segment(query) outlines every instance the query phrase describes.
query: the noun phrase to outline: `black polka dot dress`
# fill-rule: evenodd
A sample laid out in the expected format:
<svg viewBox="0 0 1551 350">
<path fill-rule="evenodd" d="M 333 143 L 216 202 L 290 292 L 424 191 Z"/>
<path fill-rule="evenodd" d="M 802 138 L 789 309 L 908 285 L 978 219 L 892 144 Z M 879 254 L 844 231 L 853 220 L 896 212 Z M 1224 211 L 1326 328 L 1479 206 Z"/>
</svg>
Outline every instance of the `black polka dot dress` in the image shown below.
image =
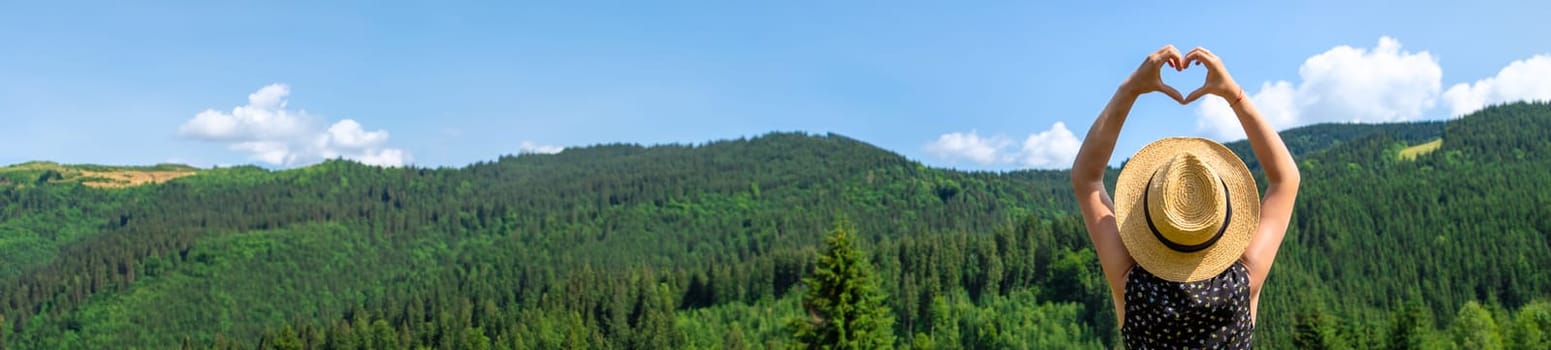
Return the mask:
<svg viewBox="0 0 1551 350">
<path fill-rule="evenodd" d="M 1240 263 L 1235 263 L 1218 275 L 1209 279 L 1185 283 L 1168 281 L 1151 274 L 1138 265 L 1128 273 L 1124 297 L 1126 311 L 1122 331 L 1123 341 L 1127 349 L 1250 349 L 1253 328 L 1250 312 L 1249 279 L 1247 269 Z"/>
</svg>

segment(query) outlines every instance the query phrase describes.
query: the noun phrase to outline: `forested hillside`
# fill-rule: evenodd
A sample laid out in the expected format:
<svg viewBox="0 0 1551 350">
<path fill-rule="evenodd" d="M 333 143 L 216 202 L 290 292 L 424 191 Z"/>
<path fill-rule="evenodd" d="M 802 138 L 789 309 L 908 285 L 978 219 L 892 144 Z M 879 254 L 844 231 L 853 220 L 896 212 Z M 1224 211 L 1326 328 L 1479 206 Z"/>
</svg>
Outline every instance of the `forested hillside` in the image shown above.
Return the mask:
<svg viewBox="0 0 1551 350">
<path fill-rule="evenodd" d="M 377 168 L 339 160 L 281 172 L 252 167 L 205 169 L 159 166 L 193 175 L 122 188 L 95 188 L 62 176 L 80 166 L 26 164 L 0 169 L 0 347 L 21 349 L 242 348 L 622 349 L 629 348 L 783 348 L 796 342 L 792 322 L 807 317 L 800 300 L 825 238 L 843 217 L 874 268 L 892 319 L 896 348 L 1094 348 L 1113 345 L 1116 334 L 1111 304 L 1063 171 L 964 172 L 932 168 L 845 136 L 774 133 L 754 138 L 665 146 L 605 145 L 507 157 L 459 168 Z M 1311 126 L 1283 132 L 1301 165 L 1304 181 L 1291 230 L 1263 296 L 1256 337 L 1265 348 L 1375 347 L 1546 348 L 1551 340 L 1551 262 L 1551 105 L 1523 103 L 1489 108 L 1457 120 L 1408 124 Z M 1399 150 L 1441 139 L 1441 147 L 1406 160 Z M 1246 143 L 1229 144 L 1254 167 Z"/>
</svg>

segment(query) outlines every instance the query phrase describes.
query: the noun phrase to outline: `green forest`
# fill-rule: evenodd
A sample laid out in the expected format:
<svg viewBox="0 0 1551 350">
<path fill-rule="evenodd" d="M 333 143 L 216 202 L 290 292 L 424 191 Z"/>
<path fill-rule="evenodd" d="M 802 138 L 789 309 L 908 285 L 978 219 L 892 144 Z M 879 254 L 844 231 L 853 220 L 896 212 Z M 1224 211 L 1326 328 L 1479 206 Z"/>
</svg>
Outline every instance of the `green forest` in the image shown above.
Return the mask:
<svg viewBox="0 0 1551 350">
<path fill-rule="evenodd" d="M 337 160 L 285 171 L 246 166 L 197 169 L 171 165 L 135 168 L 29 163 L 0 168 L 0 349 L 783 349 L 835 344 L 858 348 L 963 349 L 1112 348 L 1119 338 L 1106 284 L 1078 215 L 1067 171 L 968 172 L 930 167 L 861 141 L 835 134 L 771 133 L 757 137 L 673 145 L 604 144 L 545 154 L 512 155 L 459 168 L 384 168 Z M 1284 246 L 1264 291 L 1254 338 L 1260 348 L 1363 349 L 1551 349 L 1551 190 L 1551 103 L 1518 103 L 1491 107 L 1456 120 L 1394 124 L 1321 124 L 1281 132 L 1302 170 L 1302 190 Z M 194 172 L 163 183 L 96 188 L 70 171 L 111 172 L 117 168 Z M 1246 142 L 1230 146 L 1258 173 Z"/>
</svg>

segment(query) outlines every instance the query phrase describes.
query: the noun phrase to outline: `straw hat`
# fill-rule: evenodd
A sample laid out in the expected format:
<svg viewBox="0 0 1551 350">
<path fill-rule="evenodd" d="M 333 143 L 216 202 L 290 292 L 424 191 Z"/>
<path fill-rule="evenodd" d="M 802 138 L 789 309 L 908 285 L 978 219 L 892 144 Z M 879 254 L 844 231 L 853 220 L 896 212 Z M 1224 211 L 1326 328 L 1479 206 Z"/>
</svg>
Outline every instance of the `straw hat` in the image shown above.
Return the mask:
<svg viewBox="0 0 1551 350">
<path fill-rule="evenodd" d="M 1216 276 L 1240 258 L 1246 249 L 1258 224 L 1260 202 L 1254 179 L 1241 159 L 1222 144 L 1203 138 L 1172 137 L 1159 140 L 1144 146 L 1123 166 L 1115 188 L 1116 221 L 1123 242 L 1132 257 L 1147 271 L 1163 279 L 1179 282 L 1198 281 Z"/>
</svg>

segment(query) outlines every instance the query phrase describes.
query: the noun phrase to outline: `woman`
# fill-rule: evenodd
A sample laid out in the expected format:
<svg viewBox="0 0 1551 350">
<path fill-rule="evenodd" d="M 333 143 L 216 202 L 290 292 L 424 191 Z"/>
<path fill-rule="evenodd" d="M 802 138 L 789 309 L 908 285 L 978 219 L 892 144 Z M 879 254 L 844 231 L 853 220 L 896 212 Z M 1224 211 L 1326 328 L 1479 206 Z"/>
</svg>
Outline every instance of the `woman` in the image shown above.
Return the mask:
<svg viewBox="0 0 1551 350">
<path fill-rule="evenodd" d="M 1123 341 L 1127 348 L 1182 347 L 1249 348 L 1260 293 L 1289 223 L 1300 180 L 1295 163 L 1276 131 L 1265 121 L 1226 70 L 1219 57 L 1200 47 L 1182 55 L 1170 45 L 1146 57 L 1142 65 L 1121 85 L 1090 129 L 1071 170 L 1074 190 L 1088 230 L 1110 286 Z M 1127 162 L 1117 182 L 1115 201 L 1106 190 L 1102 179 L 1122 125 L 1138 96 L 1159 91 L 1184 105 L 1210 94 L 1226 99 L 1237 116 L 1270 182 L 1263 199 L 1257 197 L 1254 181 L 1240 159 L 1217 142 L 1198 138 L 1168 138 L 1149 144 Z M 1206 83 L 1186 97 L 1162 82 L 1159 71 L 1165 67 L 1182 70 L 1193 64 L 1207 69 Z"/>
</svg>

